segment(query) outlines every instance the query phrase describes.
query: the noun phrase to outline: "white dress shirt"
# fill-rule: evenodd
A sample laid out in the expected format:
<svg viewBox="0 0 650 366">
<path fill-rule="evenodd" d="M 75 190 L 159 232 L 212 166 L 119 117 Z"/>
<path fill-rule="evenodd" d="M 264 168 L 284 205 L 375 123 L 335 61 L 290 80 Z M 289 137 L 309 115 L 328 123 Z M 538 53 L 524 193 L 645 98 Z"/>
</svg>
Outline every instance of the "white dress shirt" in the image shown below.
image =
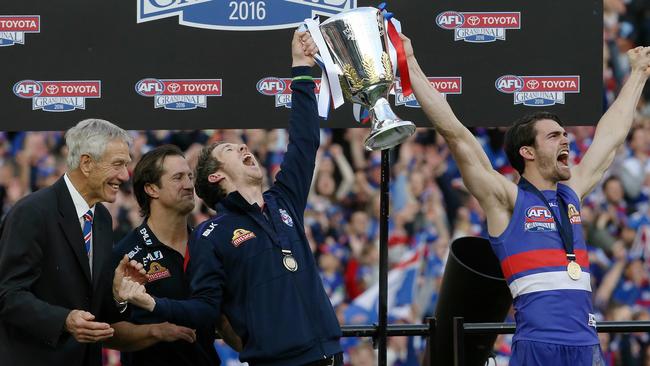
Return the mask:
<svg viewBox="0 0 650 366">
<path fill-rule="evenodd" d="M 78 191 L 74 186 L 69 178 L 66 173 L 64 175 L 64 179 L 67 187 L 71 195 L 75 208 L 79 222 L 80 227 L 83 233 L 84 219 L 83 217 L 89 209 L 93 214 L 93 220 L 94 222 L 95 205 L 91 208 Z M 91 234 L 90 245 L 90 250 L 88 254 L 88 257 L 91 274 L 92 273 L 93 244 L 94 238 Z"/>
</svg>

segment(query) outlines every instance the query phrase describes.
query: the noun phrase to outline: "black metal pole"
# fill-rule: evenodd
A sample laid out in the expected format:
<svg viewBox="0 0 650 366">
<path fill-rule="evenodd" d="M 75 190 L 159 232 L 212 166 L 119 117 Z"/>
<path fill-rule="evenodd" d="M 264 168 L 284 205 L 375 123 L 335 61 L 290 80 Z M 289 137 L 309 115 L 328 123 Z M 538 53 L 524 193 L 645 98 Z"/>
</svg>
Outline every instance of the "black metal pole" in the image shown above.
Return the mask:
<svg viewBox="0 0 650 366">
<path fill-rule="evenodd" d="M 437 329 L 436 328 L 437 325 L 435 316 L 428 319 L 428 337 L 429 335 L 428 344 L 427 348 L 429 353 L 428 355 L 429 359 L 429 366 L 435 366 L 434 355 L 435 350 L 434 349 L 436 333 Z"/>
<path fill-rule="evenodd" d="M 429 333 L 429 326 L 426 324 L 395 324 L 387 326 L 386 336 L 421 336 L 426 337 Z M 343 337 L 371 337 L 376 338 L 377 334 L 377 325 L 345 325 L 341 326 Z"/>
<path fill-rule="evenodd" d="M 650 321 L 602 321 L 596 323 L 596 330 L 600 333 L 619 333 L 642 332 L 650 332 Z M 514 334 L 515 330 L 515 323 L 464 323 L 464 330 L 465 334 Z"/>
<path fill-rule="evenodd" d="M 380 256 L 379 261 L 379 298 L 378 321 L 378 351 L 379 349 L 378 362 L 378 366 L 386 366 L 387 362 L 387 294 L 388 250 L 387 246 L 388 242 L 388 226 L 389 204 L 390 158 L 390 149 L 381 150 L 381 174 L 380 197 L 380 247 L 379 252 Z"/>
<path fill-rule="evenodd" d="M 342 326 L 343 337 L 372 337 L 376 345 L 388 336 L 420 336 L 429 337 L 428 358 L 423 365 L 434 366 L 434 346 L 437 335 L 436 330 L 437 326 L 435 318 L 429 318 L 427 324 L 399 324 L 386 326 L 383 337 L 380 336 L 380 327 L 376 325 L 346 325 Z M 515 330 L 515 323 L 465 323 L 463 317 L 454 317 L 453 322 L 453 339 L 452 346 L 455 352 L 452 363 L 462 366 L 466 361 L 465 352 L 467 351 L 465 345 L 465 336 L 470 337 L 485 334 L 513 334 Z M 650 321 L 605 321 L 597 323 L 597 332 L 602 333 L 617 333 L 650 332 Z M 216 338 L 222 338 L 218 334 Z"/>
</svg>

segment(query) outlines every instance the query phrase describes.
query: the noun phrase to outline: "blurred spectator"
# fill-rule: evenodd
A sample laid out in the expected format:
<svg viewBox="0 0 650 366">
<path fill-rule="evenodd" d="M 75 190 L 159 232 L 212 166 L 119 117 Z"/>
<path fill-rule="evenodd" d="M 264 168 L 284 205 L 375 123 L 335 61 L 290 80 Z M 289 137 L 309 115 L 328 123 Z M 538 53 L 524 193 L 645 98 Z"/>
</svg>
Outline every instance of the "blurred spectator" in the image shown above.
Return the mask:
<svg viewBox="0 0 650 366">
<path fill-rule="evenodd" d="M 646 174 L 650 172 L 650 162 L 648 159 L 648 144 L 650 141 L 648 138 L 648 133 L 645 128 L 638 126 L 632 129 L 628 137 L 627 146 L 630 151 L 630 156 L 626 158 L 621 165 L 620 174 L 626 197 L 631 203 L 636 203 L 640 196 L 642 191 L 642 187 L 645 180 Z"/>
</svg>

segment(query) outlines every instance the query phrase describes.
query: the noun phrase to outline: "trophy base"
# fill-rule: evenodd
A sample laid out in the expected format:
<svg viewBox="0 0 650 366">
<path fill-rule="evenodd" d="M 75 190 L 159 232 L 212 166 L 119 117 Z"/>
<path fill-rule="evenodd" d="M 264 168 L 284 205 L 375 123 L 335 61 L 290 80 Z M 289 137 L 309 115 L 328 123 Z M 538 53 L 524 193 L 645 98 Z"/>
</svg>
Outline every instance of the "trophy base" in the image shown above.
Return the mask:
<svg viewBox="0 0 650 366">
<path fill-rule="evenodd" d="M 386 128 L 380 128 L 372 132 L 365 140 L 365 146 L 366 150 L 371 151 L 389 149 L 394 147 L 400 144 L 414 133 L 417 127 L 410 121 L 398 120 L 394 121 L 382 121 Z"/>
<path fill-rule="evenodd" d="M 416 126 L 411 122 L 400 119 L 391 109 L 388 101 L 385 97 L 381 97 L 375 101 L 373 107 L 369 110 L 372 120 L 372 127 L 371 132 L 365 142 L 365 148 L 370 151 L 390 149 L 400 144 L 415 132 Z"/>
</svg>

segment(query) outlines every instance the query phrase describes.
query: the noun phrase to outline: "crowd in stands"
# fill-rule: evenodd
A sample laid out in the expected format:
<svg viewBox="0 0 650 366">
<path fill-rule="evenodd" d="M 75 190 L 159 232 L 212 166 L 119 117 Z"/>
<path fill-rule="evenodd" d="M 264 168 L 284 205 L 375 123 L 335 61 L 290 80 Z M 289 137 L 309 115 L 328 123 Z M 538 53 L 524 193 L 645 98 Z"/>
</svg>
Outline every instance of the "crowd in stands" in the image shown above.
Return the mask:
<svg viewBox="0 0 650 366">
<path fill-rule="evenodd" d="M 362 146 L 368 129 L 358 128 L 343 130 L 322 129 L 320 150 L 305 219 L 306 232 L 320 268 L 323 283 L 342 324 L 372 322 L 371 315 L 358 311 L 355 300 L 368 293 L 378 283 L 380 154 L 366 152 Z M 419 129 L 416 135 L 394 150 L 392 156 L 389 234 L 389 265 L 395 267 L 417 254 L 415 275 L 401 311 L 390 311 L 390 321 L 394 323 L 418 323 L 434 313 L 437 294 L 450 244 L 455 238 L 468 235 L 487 236 L 484 215 L 475 199 L 468 194 L 445 144 L 432 130 Z M 635 125 L 605 178 L 582 204 L 582 222 L 589 249 L 595 310 L 599 320 L 650 320 L 650 105 L 644 96 L 638 106 Z M 62 132 L 0 132 L 0 212 L 3 217 L 20 198 L 52 183 L 65 172 L 65 151 Z M 603 77 L 603 110 L 613 101 L 628 72 L 625 52 L 636 45 L 650 45 L 650 2 L 639 0 L 604 0 Z M 130 131 L 134 139 L 132 169 L 141 155 L 153 147 L 166 143 L 177 144 L 194 166 L 200 148 L 210 142 L 221 140 L 245 142 L 267 169 L 266 178 L 270 183 L 279 169 L 288 137 L 285 130 L 232 130 L 191 131 Z M 600 333 L 601 345 L 608 365 L 650 365 L 650 337 L 649 333 L 613 334 Z M 129 184 L 124 184 L 115 204 L 107 204 L 113 217 L 114 241 L 118 241 L 142 220 Z M 476 128 L 472 131 L 478 136 L 495 169 L 516 181 L 516 173 L 509 165 L 503 149 L 504 128 Z M 418 365 L 426 341 L 417 337 L 396 337 L 389 339 L 389 365 Z M 352 365 L 376 365 L 376 353 L 370 339 L 342 339 L 346 352 L 346 363 Z M 586 126 L 566 127 L 570 137 L 572 163 L 578 163 L 589 145 L 594 132 L 593 121 L 565 121 Z M 494 363 L 506 366 L 510 350 L 510 336 L 499 336 L 494 351 Z M 207 219 L 213 212 L 198 200 L 192 219 L 195 225 Z M 216 342 L 225 366 L 238 365 L 235 353 Z M 106 364 L 116 365 L 120 362 L 114 353 L 106 352 Z"/>
</svg>

